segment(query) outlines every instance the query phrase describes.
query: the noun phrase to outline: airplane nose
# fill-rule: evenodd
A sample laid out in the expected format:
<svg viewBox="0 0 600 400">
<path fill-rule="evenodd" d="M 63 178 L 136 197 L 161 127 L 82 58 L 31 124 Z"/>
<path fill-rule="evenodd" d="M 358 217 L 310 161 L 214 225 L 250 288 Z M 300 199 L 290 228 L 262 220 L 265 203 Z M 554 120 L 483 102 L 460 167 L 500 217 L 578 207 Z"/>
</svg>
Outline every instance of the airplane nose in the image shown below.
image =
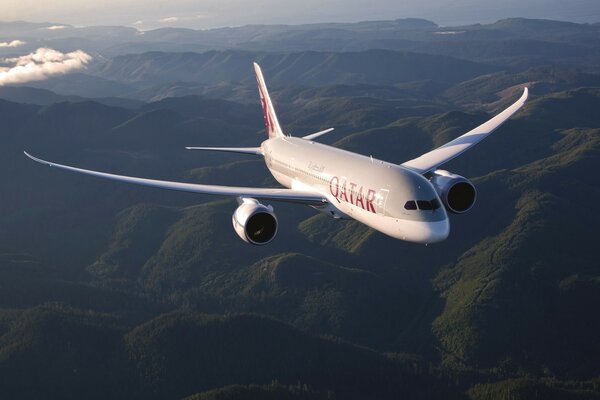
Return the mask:
<svg viewBox="0 0 600 400">
<path fill-rule="evenodd" d="M 449 236 L 450 229 L 449 220 L 445 219 L 441 221 L 431 222 L 426 223 L 427 227 L 426 230 L 427 231 L 425 243 L 435 243 L 440 242 L 444 240 Z"/>
<path fill-rule="evenodd" d="M 407 224 L 405 223 L 400 237 L 401 239 L 413 242 L 426 244 L 440 242 L 446 239 L 449 235 L 450 228 L 448 219 L 447 218 L 441 221 L 430 221 L 414 222 Z"/>
<path fill-rule="evenodd" d="M 406 241 L 425 244 L 441 242 L 449 236 L 450 230 L 450 225 L 448 217 L 438 221 L 416 221 L 397 219 L 393 231 L 387 232 L 390 236 Z"/>
</svg>

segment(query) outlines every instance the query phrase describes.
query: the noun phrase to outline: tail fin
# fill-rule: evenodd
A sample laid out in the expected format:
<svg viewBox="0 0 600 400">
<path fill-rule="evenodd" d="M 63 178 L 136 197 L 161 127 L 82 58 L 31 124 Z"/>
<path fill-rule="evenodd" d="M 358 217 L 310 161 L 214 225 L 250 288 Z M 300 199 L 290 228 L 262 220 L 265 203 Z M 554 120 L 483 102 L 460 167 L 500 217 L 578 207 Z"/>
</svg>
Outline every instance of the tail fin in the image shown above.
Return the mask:
<svg viewBox="0 0 600 400">
<path fill-rule="evenodd" d="M 254 67 L 258 84 L 263 111 L 266 130 L 269 138 L 278 137 L 283 137 L 284 135 L 279 124 L 273 105 L 270 98 L 260 66 L 256 63 L 254 63 Z"/>
</svg>

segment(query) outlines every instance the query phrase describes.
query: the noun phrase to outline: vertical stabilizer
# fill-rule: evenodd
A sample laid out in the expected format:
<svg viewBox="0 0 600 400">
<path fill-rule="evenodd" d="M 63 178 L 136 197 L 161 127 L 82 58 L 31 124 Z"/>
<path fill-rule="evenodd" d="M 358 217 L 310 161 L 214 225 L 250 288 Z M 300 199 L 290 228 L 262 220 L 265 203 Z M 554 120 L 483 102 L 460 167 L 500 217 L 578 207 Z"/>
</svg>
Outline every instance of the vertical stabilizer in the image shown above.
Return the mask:
<svg viewBox="0 0 600 400">
<path fill-rule="evenodd" d="M 284 136 L 280 126 L 272 103 L 270 98 L 260 66 L 256 63 L 254 63 L 254 67 L 256 74 L 263 112 L 266 130 L 269 138 L 276 137 L 280 137 Z"/>
</svg>

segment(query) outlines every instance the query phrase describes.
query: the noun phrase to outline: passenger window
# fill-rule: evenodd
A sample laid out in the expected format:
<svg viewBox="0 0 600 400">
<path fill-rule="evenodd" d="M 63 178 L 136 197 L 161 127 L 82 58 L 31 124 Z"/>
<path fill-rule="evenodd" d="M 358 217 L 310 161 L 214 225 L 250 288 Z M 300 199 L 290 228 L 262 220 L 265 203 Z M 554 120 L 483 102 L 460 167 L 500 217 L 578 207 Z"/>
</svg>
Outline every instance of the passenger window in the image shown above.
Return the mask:
<svg viewBox="0 0 600 400">
<path fill-rule="evenodd" d="M 417 203 L 420 210 L 431 210 L 433 209 L 431 203 L 428 201 L 418 200 Z"/>
<path fill-rule="evenodd" d="M 417 209 L 417 205 L 416 205 L 415 201 L 407 201 L 405 204 L 404 208 L 407 210 L 415 210 Z"/>
</svg>

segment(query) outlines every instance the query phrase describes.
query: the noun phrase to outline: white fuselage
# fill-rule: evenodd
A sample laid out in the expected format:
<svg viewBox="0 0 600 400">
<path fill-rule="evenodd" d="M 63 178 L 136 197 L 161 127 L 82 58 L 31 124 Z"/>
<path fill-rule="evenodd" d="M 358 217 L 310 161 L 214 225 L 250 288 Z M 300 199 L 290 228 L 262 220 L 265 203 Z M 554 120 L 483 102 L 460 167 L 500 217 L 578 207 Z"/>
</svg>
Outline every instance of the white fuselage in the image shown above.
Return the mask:
<svg viewBox="0 0 600 400">
<path fill-rule="evenodd" d="M 421 175 L 404 167 L 325 145 L 299 138 L 289 137 L 279 137 L 266 140 L 261 146 L 267 167 L 278 182 L 291 189 L 317 191 L 327 198 L 328 204 L 315 208 L 335 218 L 355 219 L 383 233 L 395 238 L 418 243 L 434 243 L 446 239 L 449 233 L 449 222 L 448 217 L 436 191 L 429 181 Z"/>
</svg>

